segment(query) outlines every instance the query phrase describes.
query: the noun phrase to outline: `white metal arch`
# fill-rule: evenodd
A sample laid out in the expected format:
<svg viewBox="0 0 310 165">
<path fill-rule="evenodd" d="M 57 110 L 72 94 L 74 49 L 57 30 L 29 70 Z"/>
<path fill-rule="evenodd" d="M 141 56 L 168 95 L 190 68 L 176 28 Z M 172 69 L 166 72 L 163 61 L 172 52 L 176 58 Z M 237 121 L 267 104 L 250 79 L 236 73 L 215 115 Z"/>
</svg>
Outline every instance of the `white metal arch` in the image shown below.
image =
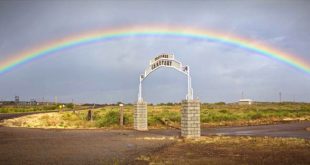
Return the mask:
<svg viewBox="0 0 310 165">
<path fill-rule="evenodd" d="M 151 60 L 149 65 L 145 70 L 144 74 L 141 74 L 140 77 L 139 89 L 138 98 L 138 102 L 143 102 L 142 93 L 142 84 L 143 80 L 147 78 L 148 76 L 149 75 L 156 70 L 162 67 L 166 67 L 175 69 L 186 75 L 188 80 L 188 92 L 186 96 L 186 99 L 189 100 L 193 100 L 193 90 L 191 84 L 191 79 L 189 66 L 183 66 L 181 62 L 177 61 L 174 57 L 174 55 L 166 54 L 162 54 L 158 56 Z"/>
</svg>

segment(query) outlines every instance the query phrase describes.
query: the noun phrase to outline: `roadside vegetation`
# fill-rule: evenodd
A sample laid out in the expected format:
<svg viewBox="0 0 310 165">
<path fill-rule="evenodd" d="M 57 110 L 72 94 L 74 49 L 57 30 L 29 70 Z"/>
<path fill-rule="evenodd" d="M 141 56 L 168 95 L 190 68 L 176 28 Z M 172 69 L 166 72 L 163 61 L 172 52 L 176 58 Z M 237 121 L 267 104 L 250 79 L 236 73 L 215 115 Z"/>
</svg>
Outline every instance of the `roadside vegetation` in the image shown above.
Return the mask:
<svg viewBox="0 0 310 165">
<path fill-rule="evenodd" d="M 281 122 L 299 120 L 310 120 L 310 103 L 258 103 L 254 105 L 248 105 L 226 104 L 205 104 L 201 105 L 201 122 L 208 124 L 204 126 L 233 125 L 252 125 L 267 124 L 271 124 L 275 122 Z"/>
<path fill-rule="evenodd" d="M 61 109 L 62 110 L 69 110 L 73 109 L 74 105 L 71 103 L 67 104 L 66 104 L 63 106 L 62 104 L 42 105 L 0 105 L 0 113 L 16 113 L 33 112 L 50 111 L 56 111 Z"/>
<path fill-rule="evenodd" d="M 227 126 L 252 125 L 269 124 L 277 122 L 295 121 L 306 120 L 310 120 L 310 103 L 258 103 L 254 105 L 248 105 L 228 104 L 222 103 L 206 104 L 201 104 L 201 119 L 202 127 Z M 19 118 L 7 120 L 3 123 L 11 126 L 36 127 L 67 128 L 119 128 L 119 106 L 113 105 L 108 105 L 101 108 L 94 109 L 92 112 L 92 118 L 90 119 L 88 115 L 88 110 L 72 112 L 57 112 L 45 114 L 39 114 L 21 117 Z M 181 113 L 180 115 L 181 104 L 177 104 L 167 103 L 169 104 L 148 105 L 148 122 L 149 128 L 165 128 L 169 127 L 178 128 L 180 127 Z M 124 111 L 124 128 L 133 128 L 133 114 L 135 106 L 133 105 L 126 105 L 123 107 Z M 31 118 L 36 118 L 36 120 L 32 120 Z"/>
</svg>

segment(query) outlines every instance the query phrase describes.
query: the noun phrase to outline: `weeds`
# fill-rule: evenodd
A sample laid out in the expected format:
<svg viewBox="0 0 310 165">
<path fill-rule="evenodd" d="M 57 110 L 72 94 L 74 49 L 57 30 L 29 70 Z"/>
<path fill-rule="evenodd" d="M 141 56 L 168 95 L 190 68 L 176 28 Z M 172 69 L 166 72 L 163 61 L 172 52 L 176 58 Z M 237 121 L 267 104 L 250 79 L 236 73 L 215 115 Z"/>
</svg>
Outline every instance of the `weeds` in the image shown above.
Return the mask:
<svg viewBox="0 0 310 165">
<path fill-rule="evenodd" d="M 269 103 L 246 106 L 234 104 L 229 104 L 217 103 L 215 104 L 201 104 L 200 117 L 202 125 L 204 123 L 211 125 L 234 125 L 234 123 L 241 123 L 241 125 L 245 125 L 253 123 L 256 124 L 269 123 L 275 120 L 278 121 L 286 120 L 288 118 L 295 120 L 301 118 L 310 119 L 310 104 L 302 103 L 280 103 L 282 104 Z M 54 113 L 60 116 L 59 118 L 53 117 L 46 114 L 41 116 L 38 120 L 44 121 L 43 124 L 49 127 L 74 127 L 78 128 L 95 127 L 118 127 L 119 121 L 119 106 L 107 106 L 93 111 L 93 121 L 86 121 L 87 111 L 79 111 L 75 113 L 70 112 Z M 150 127 L 175 126 L 180 126 L 181 116 L 181 105 L 177 104 L 178 105 L 148 105 L 148 124 Z M 123 107 L 124 109 L 124 127 L 131 127 L 134 121 L 133 114 L 135 106 L 131 105 L 127 105 Z M 18 126 L 23 125 L 22 123 L 15 121 L 14 125 Z M 10 110 L 1 108 L 3 110 Z"/>
</svg>

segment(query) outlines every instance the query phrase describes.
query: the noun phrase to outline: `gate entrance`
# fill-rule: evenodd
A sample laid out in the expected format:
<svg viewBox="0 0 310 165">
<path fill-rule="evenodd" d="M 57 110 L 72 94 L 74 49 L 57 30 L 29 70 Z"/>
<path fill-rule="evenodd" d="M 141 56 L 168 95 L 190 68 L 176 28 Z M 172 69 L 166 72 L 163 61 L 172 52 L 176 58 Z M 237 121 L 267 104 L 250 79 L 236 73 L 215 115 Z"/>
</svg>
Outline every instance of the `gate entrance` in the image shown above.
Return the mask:
<svg viewBox="0 0 310 165">
<path fill-rule="evenodd" d="M 147 103 L 143 100 L 142 95 L 142 84 L 145 79 L 154 71 L 162 67 L 173 68 L 179 71 L 187 76 L 187 91 L 186 100 L 182 101 L 181 120 L 181 136 L 186 137 L 200 137 L 200 102 L 193 99 L 193 90 L 191 84 L 191 79 L 189 66 L 185 66 L 174 58 L 174 55 L 168 54 L 162 54 L 150 60 L 149 66 L 145 70 L 144 74 L 140 75 L 138 99 L 135 110 L 134 115 L 134 129 L 142 131 L 148 131 L 147 124 Z"/>
</svg>

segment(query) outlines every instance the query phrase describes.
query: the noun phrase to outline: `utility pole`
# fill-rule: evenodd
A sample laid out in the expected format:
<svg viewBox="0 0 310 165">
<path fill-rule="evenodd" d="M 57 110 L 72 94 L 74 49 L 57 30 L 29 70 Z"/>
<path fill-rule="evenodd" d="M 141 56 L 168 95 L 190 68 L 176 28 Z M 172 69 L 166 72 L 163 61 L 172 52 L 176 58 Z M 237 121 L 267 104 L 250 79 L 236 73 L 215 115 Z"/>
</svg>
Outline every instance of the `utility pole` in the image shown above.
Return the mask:
<svg viewBox="0 0 310 165">
<path fill-rule="evenodd" d="M 56 106 L 58 102 L 58 99 L 56 95 L 54 99 Z"/>
<path fill-rule="evenodd" d="M 72 104 L 73 108 L 72 106 L 73 110 L 74 115 L 75 113 L 75 105 L 73 99 L 72 100 Z"/>
<path fill-rule="evenodd" d="M 95 107 L 95 104 L 94 104 L 91 111 L 91 123 L 93 120 L 93 111 Z"/>
<path fill-rule="evenodd" d="M 281 104 L 282 100 L 282 94 L 283 93 L 279 92 L 279 101 Z"/>
</svg>

